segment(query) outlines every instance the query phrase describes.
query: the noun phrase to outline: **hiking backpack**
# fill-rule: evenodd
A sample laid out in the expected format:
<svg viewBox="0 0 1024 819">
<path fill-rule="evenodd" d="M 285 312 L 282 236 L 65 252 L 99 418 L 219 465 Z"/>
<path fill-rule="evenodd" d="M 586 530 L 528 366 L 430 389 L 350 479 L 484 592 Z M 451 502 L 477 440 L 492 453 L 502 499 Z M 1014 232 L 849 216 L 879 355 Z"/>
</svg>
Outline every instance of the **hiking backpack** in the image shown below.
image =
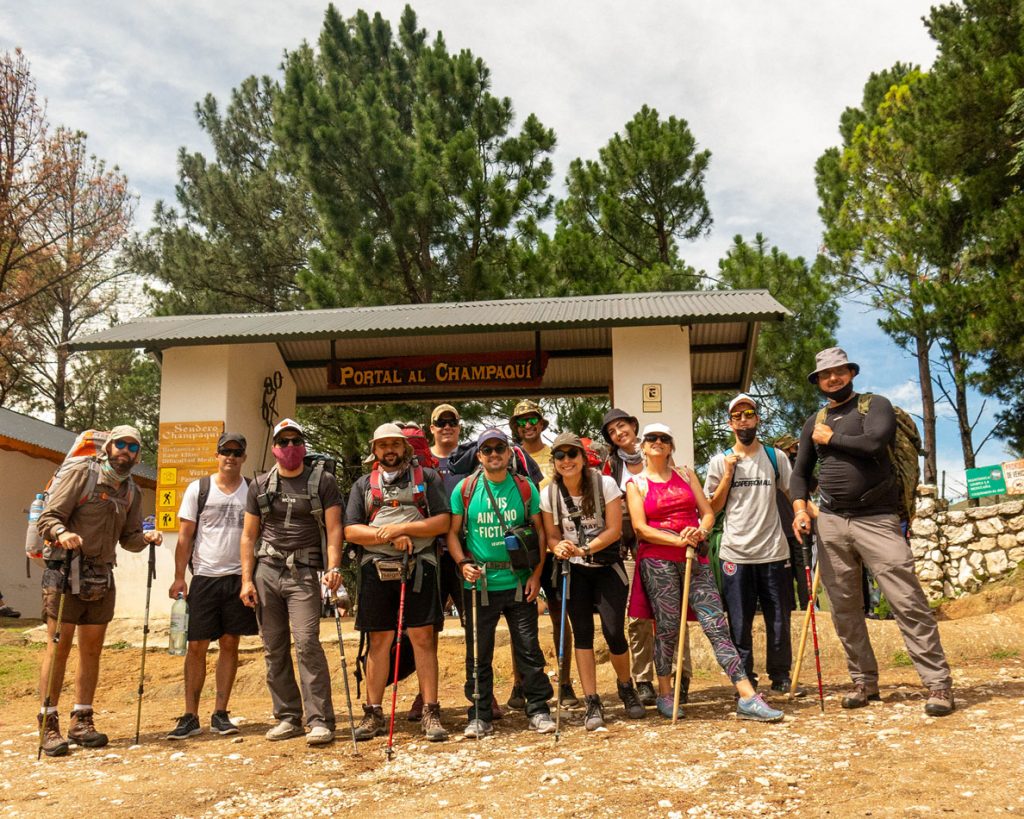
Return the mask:
<svg viewBox="0 0 1024 819">
<path fill-rule="evenodd" d="M 335 476 L 337 464 L 336 459 L 322 453 L 309 453 L 304 458 L 304 467 L 310 467 L 311 471 L 307 480 L 306 493 L 300 497 L 309 500 L 311 507 L 311 513 L 319 526 L 322 558 L 326 567 L 326 529 L 324 521 L 324 511 L 319 492 L 319 484 L 325 470 Z M 281 478 L 276 463 L 268 472 L 254 479 L 259 490 L 257 500 L 262 525 L 272 508 L 273 501 L 280 493 Z M 270 548 L 260 536 L 257 548 L 257 557 L 264 556 L 260 551 Z M 295 552 L 289 553 L 289 568 L 293 568 Z"/>
<path fill-rule="evenodd" d="M 897 406 L 892 405 L 896 421 L 896 428 L 893 439 L 886 446 L 897 489 L 898 514 L 901 520 L 909 524 L 916 514 L 915 494 L 921 477 L 919 458 L 928 453 L 924 450 L 916 423 L 907 411 Z M 857 410 L 862 416 L 867 414 L 873 397 L 873 393 L 864 393 L 857 396 Z M 819 410 L 815 420 L 816 424 L 824 424 L 828 409 L 827 405 Z"/>
<path fill-rule="evenodd" d="M 463 503 L 463 517 L 461 535 L 461 540 L 465 549 L 466 538 L 468 530 L 469 505 L 479 480 L 483 472 L 482 468 L 479 468 L 465 478 L 462 484 L 461 494 Z M 531 518 L 529 511 L 532 495 L 531 482 L 528 477 L 510 470 L 511 475 L 519 491 L 521 499 L 524 505 L 525 515 L 523 525 L 528 524 Z M 499 511 L 495 508 L 494 512 L 500 516 Z"/>
</svg>

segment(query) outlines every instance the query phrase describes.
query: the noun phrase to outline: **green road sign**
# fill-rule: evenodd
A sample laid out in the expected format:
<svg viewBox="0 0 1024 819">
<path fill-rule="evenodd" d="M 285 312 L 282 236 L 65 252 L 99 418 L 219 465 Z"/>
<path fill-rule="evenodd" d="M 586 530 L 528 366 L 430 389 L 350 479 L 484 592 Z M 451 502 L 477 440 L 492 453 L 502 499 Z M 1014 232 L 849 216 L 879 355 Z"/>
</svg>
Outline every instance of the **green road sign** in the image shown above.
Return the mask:
<svg viewBox="0 0 1024 819">
<path fill-rule="evenodd" d="M 1006 484 L 1001 465 L 995 465 L 966 470 L 968 496 L 972 498 L 1002 494 L 1006 493 Z"/>
</svg>

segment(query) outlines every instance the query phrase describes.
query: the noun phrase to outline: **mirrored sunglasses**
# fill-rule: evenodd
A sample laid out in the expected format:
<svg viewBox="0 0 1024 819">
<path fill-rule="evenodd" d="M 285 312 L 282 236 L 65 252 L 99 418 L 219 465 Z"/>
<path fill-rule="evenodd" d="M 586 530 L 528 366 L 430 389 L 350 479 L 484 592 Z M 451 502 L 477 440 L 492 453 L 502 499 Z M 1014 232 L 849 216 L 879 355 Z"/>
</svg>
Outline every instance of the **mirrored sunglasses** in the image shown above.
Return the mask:
<svg viewBox="0 0 1024 819">
<path fill-rule="evenodd" d="M 745 410 L 733 412 L 729 414 L 730 419 L 734 421 L 745 420 L 749 420 L 757 416 L 757 412 L 752 409 L 745 409 Z"/>
<path fill-rule="evenodd" d="M 521 428 L 536 425 L 540 423 L 541 419 L 539 416 L 530 416 L 527 417 L 516 418 L 517 425 Z"/>
<path fill-rule="evenodd" d="M 139 452 L 140 448 L 140 444 L 136 442 L 132 442 L 124 440 L 115 440 L 113 443 L 114 447 L 119 451 L 127 448 L 130 453 L 135 454 Z"/>
</svg>

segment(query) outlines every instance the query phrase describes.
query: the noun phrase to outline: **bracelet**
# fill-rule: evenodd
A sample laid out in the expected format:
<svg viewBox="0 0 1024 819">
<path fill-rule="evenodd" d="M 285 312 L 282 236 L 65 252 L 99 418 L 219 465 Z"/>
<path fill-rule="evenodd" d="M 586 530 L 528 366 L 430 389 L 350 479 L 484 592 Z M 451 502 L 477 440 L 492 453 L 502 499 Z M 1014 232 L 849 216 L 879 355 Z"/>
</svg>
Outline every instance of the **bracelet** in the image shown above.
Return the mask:
<svg viewBox="0 0 1024 819">
<path fill-rule="evenodd" d="M 340 574 L 342 572 L 341 571 L 340 567 L 332 567 L 328 569 L 327 569 L 325 573 L 325 574 L 330 573 L 336 573 Z"/>
</svg>

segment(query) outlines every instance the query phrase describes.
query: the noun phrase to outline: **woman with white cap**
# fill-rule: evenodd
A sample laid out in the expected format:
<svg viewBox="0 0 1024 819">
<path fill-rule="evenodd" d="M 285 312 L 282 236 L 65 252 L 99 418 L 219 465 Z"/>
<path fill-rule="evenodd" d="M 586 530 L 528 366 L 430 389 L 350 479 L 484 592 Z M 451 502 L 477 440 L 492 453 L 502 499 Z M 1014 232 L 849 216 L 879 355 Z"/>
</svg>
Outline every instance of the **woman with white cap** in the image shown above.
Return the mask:
<svg viewBox="0 0 1024 819">
<path fill-rule="evenodd" d="M 714 525 L 714 515 L 696 476 L 686 467 L 678 469 L 670 465 L 675 442 L 670 427 L 655 422 L 644 427 L 641 437 L 646 469 L 627 483 L 627 497 L 632 523 L 637 534 L 639 571 L 635 578 L 629 613 L 633 616 L 647 616 L 651 612 L 655 621 L 655 662 L 659 691 L 657 707 L 662 716 L 671 718 L 673 713 L 672 663 L 680 633 L 682 587 L 687 551 L 691 547 L 704 551 L 701 547 Z M 700 554 L 691 571 L 689 603 L 711 644 L 717 660 L 735 686 L 739 695 L 737 714 L 740 718 L 768 722 L 782 721 L 784 712 L 771 708 L 757 693 L 746 676 L 743 663 L 731 641 L 721 600 L 706 556 Z"/>
</svg>

